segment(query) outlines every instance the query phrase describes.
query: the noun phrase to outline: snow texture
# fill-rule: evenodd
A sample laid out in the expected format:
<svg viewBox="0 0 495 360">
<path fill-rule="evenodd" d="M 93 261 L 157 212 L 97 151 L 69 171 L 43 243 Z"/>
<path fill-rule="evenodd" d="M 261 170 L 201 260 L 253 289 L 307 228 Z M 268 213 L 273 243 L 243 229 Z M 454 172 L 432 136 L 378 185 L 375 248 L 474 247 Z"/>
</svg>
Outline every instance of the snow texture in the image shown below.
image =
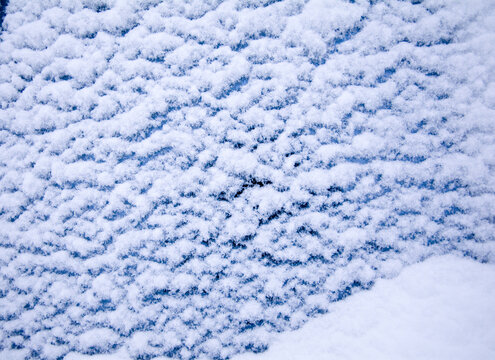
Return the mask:
<svg viewBox="0 0 495 360">
<path fill-rule="evenodd" d="M 70 352 L 91 355 L 124 351 L 135 360 L 164 356 L 185 359 L 224 359 L 244 351 L 266 351 L 272 334 L 296 328 L 356 290 L 370 287 L 377 278 L 396 276 L 402 267 L 434 255 L 454 252 L 484 262 L 495 263 L 495 0 L 366 1 L 362 0 L 188 0 L 9 0 L 0 41 L 0 358 L 60 359 Z"/>
<path fill-rule="evenodd" d="M 5 14 L 6 7 L 8 3 L 8 0 L 0 0 L 0 32 L 1 30 L 3 21 Z"/>
<path fill-rule="evenodd" d="M 279 335 L 269 350 L 261 355 L 242 355 L 233 359 L 238 360 L 356 360 L 369 359 L 392 360 L 398 359 L 465 360 L 477 359 L 486 360 L 495 359 L 495 308 L 495 266 L 491 264 L 480 264 L 468 259 L 451 256 L 431 258 L 422 263 L 413 265 L 405 270 L 395 279 L 379 280 L 370 291 L 357 294 L 333 306 L 329 314 L 311 321 L 299 330 Z"/>
</svg>

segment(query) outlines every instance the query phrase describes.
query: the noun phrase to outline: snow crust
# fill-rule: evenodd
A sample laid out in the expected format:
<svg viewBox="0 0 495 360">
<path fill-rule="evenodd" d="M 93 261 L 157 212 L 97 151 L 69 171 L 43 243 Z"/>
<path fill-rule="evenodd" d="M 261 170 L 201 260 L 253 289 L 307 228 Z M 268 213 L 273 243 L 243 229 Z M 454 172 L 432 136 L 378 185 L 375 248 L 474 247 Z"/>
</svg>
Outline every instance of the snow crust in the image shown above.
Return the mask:
<svg viewBox="0 0 495 360">
<path fill-rule="evenodd" d="M 495 263 L 494 241 L 495 233 L 495 2 L 491 0 L 458 1 L 454 0 L 399 1 L 289 0 L 168 1 L 148 0 L 10 0 L 0 39 L 0 358 L 60 359 L 68 353 L 107 354 L 123 351 L 136 360 L 156 357 L 224 359 L 245 351 L 266 351 L 272 334 L 296 328 L 358 289 L 369 288 L 377 278 L 396 276 L 402 267 L 433 255 L 453 252 L 485 262 Z"/>
<path fill-rule="evenodd" d="M 396 279 L 379 279 L 371 290 L 361 292 L 333 305 L 329 313 L 308 323 L 298 330 L 278 335 L 269 350 L 263 354 L 235 356 L 234 360 L 295 360 L 312 359 L 316 360 L 347 359 L 446 359 L 495 359 L 495 311 L 493 305 L 495 301 L 495 266 L 491 264 L 480 264 L 468 259 L 451 256 L 442 256 L 432 258 L 404 269 Z"/>
</svg>

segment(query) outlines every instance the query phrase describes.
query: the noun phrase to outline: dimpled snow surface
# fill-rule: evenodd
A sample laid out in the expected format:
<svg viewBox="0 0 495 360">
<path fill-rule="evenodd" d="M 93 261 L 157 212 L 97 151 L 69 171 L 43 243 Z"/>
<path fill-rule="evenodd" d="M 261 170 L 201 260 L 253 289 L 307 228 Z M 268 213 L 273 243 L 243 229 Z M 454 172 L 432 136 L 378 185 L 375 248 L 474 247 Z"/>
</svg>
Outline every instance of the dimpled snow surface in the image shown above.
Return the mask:
<svg viewBox="0 0 495 360">
<path fill-rule="evenodd" d="M 136 360 L 161 356 L 183 359 L 225 359 L 239 353 L 266 351 L 273 334 L 293 329 L 327 310 L 330 303 L 372 285 L 377 278 L 394 276 L 401 268 L 435 254 L 456 253 L 484 262 L 495 262 L 495 0 L 382 0 L 227 0 L 9 0 L 0 37 L 0 359 L 60 359 L 69 354 L 99 354 L 124 353 Z"/>
</svg>

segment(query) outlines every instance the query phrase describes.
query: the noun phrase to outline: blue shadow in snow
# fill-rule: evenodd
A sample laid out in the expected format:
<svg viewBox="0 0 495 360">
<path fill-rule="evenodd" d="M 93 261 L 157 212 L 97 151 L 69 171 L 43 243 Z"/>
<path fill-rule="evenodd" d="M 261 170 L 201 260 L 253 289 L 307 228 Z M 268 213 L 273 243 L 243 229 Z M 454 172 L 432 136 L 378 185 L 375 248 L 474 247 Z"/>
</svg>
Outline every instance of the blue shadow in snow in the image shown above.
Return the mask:
<svg viewBox="0 0 495 360">
<path fill-rule="evenodd" d="M 3 23 L 4 18 L 6 14 L 6 9 L 8 4 L 8 0 L 0 0 L 0 30 L 2 29 Z"/>
</svg>

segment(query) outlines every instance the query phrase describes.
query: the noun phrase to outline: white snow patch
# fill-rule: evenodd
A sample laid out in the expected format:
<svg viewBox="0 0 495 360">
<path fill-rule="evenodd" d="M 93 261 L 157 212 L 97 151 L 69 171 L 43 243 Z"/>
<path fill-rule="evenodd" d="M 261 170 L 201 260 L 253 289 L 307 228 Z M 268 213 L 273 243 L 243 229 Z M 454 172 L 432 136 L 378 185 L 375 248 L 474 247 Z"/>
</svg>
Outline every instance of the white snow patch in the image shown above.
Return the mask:
<svg viewBox="0 0 495 360">
<path fill-rule="evenodd" d="M 296 360 L 311 359 L 315 360 L 374 359 L 423 359 L 450 360 L 495 359 L 495 308 L 495 265 L 477 263 L 470 259 L 448 255 L 432 258 L 404 269 L 397 278 L 378 280 L 371 290 L 361 292 L 331 306 L 328 314 L 310 321 L 300 329 L 276 336 L 267 352 L 260 354 L 243 354 L 233 358 L 236 360 Z"/>
</svg>

